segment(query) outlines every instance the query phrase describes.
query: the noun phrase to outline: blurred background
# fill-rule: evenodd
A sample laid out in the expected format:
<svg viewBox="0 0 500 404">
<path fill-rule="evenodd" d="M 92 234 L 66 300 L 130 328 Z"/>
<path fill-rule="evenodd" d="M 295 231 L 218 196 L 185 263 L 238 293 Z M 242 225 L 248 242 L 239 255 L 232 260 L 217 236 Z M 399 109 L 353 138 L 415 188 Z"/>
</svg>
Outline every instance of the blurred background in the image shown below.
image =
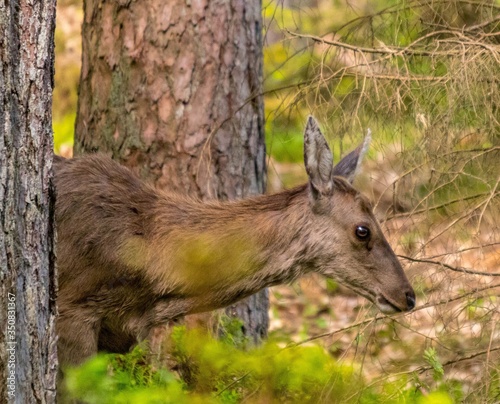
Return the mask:
<svg viewBox="0 0 500 404">
<path fill-rule="evenodd" d="M 500 1 L 378 1 L 288 0 L 263 2 L 264 30 L 264 79 L 268 190 L 270 194 L 306 181 L 302 155 L 304 119 L 312 112 L 328 139 L 336 161 L 359 144 L 369 127 L 372 132 L 372 146 L 355 185 L 373 201 L 380 222 L 416 290 L 418 306 L 412 313 L 386 318 L 364 299 L 332 281 L 312 275 L 290 285 L 271 288 L 271 337 L 284 343 L 321 344 L 331 356 L 348 365 L 374 383 L 405 373 L 417 379 L 414 384 L 423 390 L 439 388 L 460 391 L 456 396 L 465 402 L 500 402 L 500 90 Z M 59 0 L 57 9 L 55 87 L 53 105 L 55 152 L 71 157 L 81 58 L 82 5 L 80 0 Z"/>
</svg>

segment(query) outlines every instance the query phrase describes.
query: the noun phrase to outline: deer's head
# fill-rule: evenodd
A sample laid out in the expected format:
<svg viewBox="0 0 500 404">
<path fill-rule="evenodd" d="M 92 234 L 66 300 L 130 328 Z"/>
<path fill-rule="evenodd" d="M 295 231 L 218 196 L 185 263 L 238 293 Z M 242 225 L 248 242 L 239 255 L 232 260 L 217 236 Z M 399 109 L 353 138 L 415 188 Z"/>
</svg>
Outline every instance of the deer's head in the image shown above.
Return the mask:
<svg viewBox="0 0 500 404">
<path fill-rule="evenodd" d="M 309 177 L 309 192 L 311 209 L 313 213 L 313 233 L 316 255 L 315 266 L 319 272 L 344 284 L 376 304 L 383 313 L 412 310 L 415 305 L 415 294 L 396 256 L 385 238 L 373 213 L 371 204 L 366 198 L 353 188 L 351 184 L 362 159 L 368 147 L 369 136 L 365 139 L 364 143 L 334 166 L 332 154 L 323 135 L 314 119 L 309 117 L 305 131 L 304 155 L 306 170 Z"/>
</svg>

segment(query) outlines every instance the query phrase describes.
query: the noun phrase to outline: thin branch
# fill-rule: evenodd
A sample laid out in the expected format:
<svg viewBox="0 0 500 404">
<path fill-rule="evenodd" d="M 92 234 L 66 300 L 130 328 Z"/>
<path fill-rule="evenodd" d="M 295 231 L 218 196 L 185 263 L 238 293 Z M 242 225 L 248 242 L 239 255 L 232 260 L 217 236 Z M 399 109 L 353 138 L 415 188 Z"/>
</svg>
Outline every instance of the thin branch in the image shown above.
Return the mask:
<svg viewBox="0 0 500 404">
<path fill-rule="evenodd" d="M 438 210 L 448 206 L 459 202 L 463 202 L 472 199 L 474 199 L 485 196 L 491 196 L 491 192 L 490 191 L 477 194 L 459 198 L 454 199 L 435 206 L 430 207 L 412 211 L 408 212 L 404 212 L 391 215 L 387 217 L 380 222 L 383 222 L 402 217 L 416 215 L 429 212 L 434 210 Z M 494 193 L 494 195 L 500 194 L 500 191 Z"/>
<path fill-rule="evenodd" d="M 486 27 L 487 26 L 495 22 L 500 21 L 500 14 L 498 15 L 492 19 L 469 27 L 466 27 L 465 31 L 470 31 L 475 30 Z"/>
<path fill-rule="evenodd" d="M 216 397 L 220 396 L 222 393 L 235 385 L 252 373 L 252 371 L 248 371 L 247 373 L 236 379 L 217 393 Z"/>
<path fill-rule="evenodd" d="M 295 343 L 288 344 L 286 348 L 290 348 L 310 342 L 322 338 L 332 336 L 369 323 L 385 318 L 389 318 L 403 316 L 431 307 L 447 304 L 459 300 L 464 299 L 474 294 L 500 287 L 500 283 L 495 284 L 473 289 L 456 297 L 441 300 L 436 302 L 430 302 L 417 307 L 410 313 L 397 313 L 389 316 L 379 313 L 376 315 L 367 319 L 354 323 L 346 327 L 329 332 L 316 335 Z"/>
<path fill-rule="evenodd" d="M 434 56 L 438 55 L 445 56 L 451 56 L 463 53 L 459 49 L 455 50 L 452 49 L 444 51 L 440 51 L 414 50 L 410 49 L 411 44 L 404 48 L 396 47 L 389 47 L 385 45 L 379 48 L 371 48 L 353 45 L 342 42 L 307 34 L 301 34 L 285 29 L 285 32 L 294 37 L 313 40 L 315 42 L 329 45 L 361 53 L 378 54 L 396 56 Z M 445 33 L 454 33 L 451 31 L 445 30 L 443 31 L 436 31 L 426 35 L 427 36 L 417 39 L 420 41 L 427 37 L 444 34 Z"/>
<path fill-rule="evenodd" d="M 481 223 L 486 209 L 491 201 L 500 191 L 498 192 L 496 191 L 500 182 L 500 174 L 497 179 L 496 183 L 487 200 L 480 213 L 478 220 L 476 232 L 479 233 Z"/>
<path fill-rule="evenodd" d="M 480 249 L 484 249 L 489 247 L 496 246 L 500 245 L 500 242 L 494 242 L 490 243 L 482 244 L 470 247 L 463 248 L 452 252 L 448 252 L 437 254 L 430 256 L 427 257 L 427 259 L 431 259 L 438 258 L 443 256 L 447 256 L 451 254 L 460 254 L 468 251 Z"/>
<path fill-rule="evenodd" d="M 482 206 L 486 204 L 488 202 L 485 200 L 470 208 L 465 211 L 465 212 L 455 219 L 454 219 L 435 235 L 426 240 L 426 243 L 429 244 L 444 234 L 451 228 L 457 224 L 459 222 L 465 219 L 468 219 L 471 215 L 473 213 Z"/>
<path fill-rule="evenodd" d="M 474 275 L 476 275 L 496 277 L 500 276 L 500 273 L 495 273 L 480 271 L 473 270 L 462 267 L 454 267 L 448 264 L 439 261 L 435 261 L 428 259 L 418 259 L 403 255 L 396 255 L 399 257 L 405 259 L 409 261 L 421 263 L 426 263 L 440 266 L 453 271 L 458 272 Z"/>
<path fill-rule="evenodd" d="M 379 383 L 384 380 L 394 377 L 399 377 L 405 375 L 417 373 L 421 374 L 433 369 L 433 366 L 420 366 L 415 369 L 396 373 L 389 374 L 378 378 L 371 383 L 366 386 L 367 389 Z M 498 347 L 483 349 L 485 350 L 478 351 L 468 356 L 459 357 L 456 359 L 450 360 L 442 364 L 443 367 L 451 365 L 476 358 L 476 357 L 500 350 L 500 346 L 496 346 Z"/>
<path fill-rule="evenodd" d="M 476 152 L 479 153 L 469 158 L 462 166 L 460 170 L 462 170 L 465 165 L 478 158 L 488 153 L 500 150 L 500 146 L 493 146 L 493 147 L 478 149 L 454 150 L 443 154 L 439 154 L 431 157 L 430 160 L 419 164 L 409 169 L 400 175 L 388 184 L 384 188 L 375 204 L 375 208 L 377 206 L 385 193 L 398 182 L 409 176 L 419 169 L 423 168 L 425 166 L 435 162 L 443 159 L 443 158 L 457 154 L 472 152 Z M 417 206 L 419 206 L 429 198 L 435 191 L 444 186 L 453 183 L 457 176 L 455 176 L 452 180 L 448 181 L 436 188 L 429 194 L 422 199 Z"/>
<path fill-rule="evenodd" d="M 447 366 L 458 363 L 464 361 L 470 360 L 482 355 L 488 354 L 492 352 L 498 351 L 500 350 L 500 346 L 496 346 L 498 347 L 484 349 L 484 350 L 476 352 L 468 356 L 459 357 L 455 359 L 453 359 L 443 363 L 442 366 Z M 420 366 L 420 367 L 408 373 L 410 373 L 417 372 L 421 374 L 425 372 L 433 369 L 433 367 L 431 366 Z"/>
<path fill-rule="evenodd" d="M 403 6 L 395 5 L 390 6 L 375 13 L 357 17 L 345 23 L 345 24 L 338 28 L 337 32 L 345 29 L 349 26 L 361 21 L 368 20 L 372 20 L 376 17 L 381 17 L 390 14 L 399 13 L 406 10 L 413 9 L 421 8 L 432 5 L 439 4 L 448 4 L 450 0 L 443 0 L 439 1 L 435 0 L 431 0 L 426 2 L 422 1 L 410 1 L 405 2 Z M 480 1 L 466 0 L 460 0 L 456 3 L 466 4 L 484 8 L 500 10 L 500 6 L 493 4 L 486 4 Z"/>
</svg>

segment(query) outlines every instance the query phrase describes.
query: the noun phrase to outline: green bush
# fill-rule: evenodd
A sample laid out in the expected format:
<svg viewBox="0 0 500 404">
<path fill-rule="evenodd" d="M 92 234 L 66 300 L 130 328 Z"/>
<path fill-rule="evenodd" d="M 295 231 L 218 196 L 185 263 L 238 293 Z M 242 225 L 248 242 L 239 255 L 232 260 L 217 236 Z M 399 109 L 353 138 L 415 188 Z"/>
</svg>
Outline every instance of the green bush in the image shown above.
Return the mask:
<svg viewBox="0 0 500 404">
<path fill-rule="evenodd" d="M 170 356 L 176 364 L 175 372 L 163 369 L 156 369 L 149 363 L 144 349 L 138 346 L 128 355 L 99 355 L 78 368 L 69 370 L 66 379 L 68 391 L 71 397 L 89 403 L 234 403 L 245 402 L 250 403 L 273 402 L 294 403 L 343 403 L 350 402 L 373 403 L 381 402 L 408 403 L 432 403 L 439 398 L 441 403 L 451 400 L 446 392 L 442 391 L 425 397 L 405 378 L 370 386 L 360 376 L 354 367 L 340 364 L 318 345 L 281 348 L 273 342 L 266 342 L 262 346 L 246 348 L 247 343 L 239 337 L 235 338 L 227 333 L 220 341 L 200 330 L 186 331 L 185 327 L 177 327 L 172 331 Z"/>
</svg>

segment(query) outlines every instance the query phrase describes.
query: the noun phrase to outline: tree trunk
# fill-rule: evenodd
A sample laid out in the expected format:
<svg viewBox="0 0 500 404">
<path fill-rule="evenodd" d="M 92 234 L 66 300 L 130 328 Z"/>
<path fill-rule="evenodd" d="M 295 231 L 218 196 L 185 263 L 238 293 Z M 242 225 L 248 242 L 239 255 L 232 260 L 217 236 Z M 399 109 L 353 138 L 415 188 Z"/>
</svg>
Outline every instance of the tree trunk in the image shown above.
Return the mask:
<svg viewBox="0 0 500 404">
<path fill-rule="evenodd" d="M 265 159 L 263 101 L 260 95 L 262 71 L 261 6 L 259 1 L 248 2 L 243 0 L 200 1 L 162 0 L 108 2 L 84 1 L 83 58 L 76 129 L 75 154 L 102 150 L 161 187 L 205 198 L 234 199 L 265 192 Z M 268 302 L 267 290 L 236 305 L 228 311 L 242 317 L 246 333 L 256 340 L 266 335 L 268 322 L 267 314 Z"/>
<path fill-rule="evenodd" d="M 2 329 L 0 336 L 0 402 L 33 403 L 55 403 L 57 363 L 55 325 L 56 308 L 55 301 L 57 288 L 54 249 L 54 195 L 51 183 L 51 170 L 53 153 L 51 111 L 53 80 L 55 10 L 55 0 L 44 0 L 32 2 L 12 0 L 0 3 L 0 264 L 0 298 L 2 305 L 0 312 L 0 322 Z"/>
</svg>

